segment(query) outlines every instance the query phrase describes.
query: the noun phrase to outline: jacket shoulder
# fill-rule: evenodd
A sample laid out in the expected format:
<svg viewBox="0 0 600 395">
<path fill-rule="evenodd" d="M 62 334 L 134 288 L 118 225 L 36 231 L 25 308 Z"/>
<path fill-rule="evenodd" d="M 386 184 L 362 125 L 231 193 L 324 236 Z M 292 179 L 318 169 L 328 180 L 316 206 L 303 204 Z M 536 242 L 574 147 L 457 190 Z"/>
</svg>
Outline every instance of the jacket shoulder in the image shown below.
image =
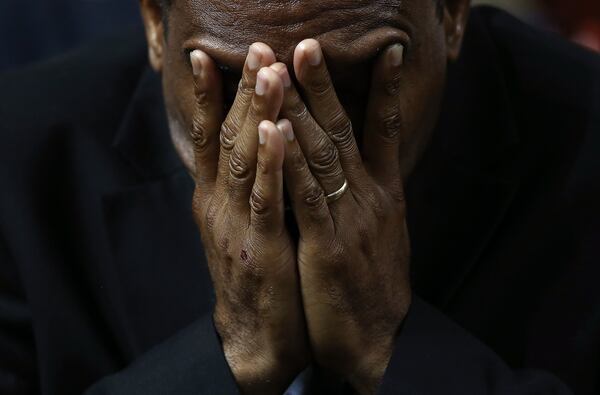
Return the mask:
<svg viewBox="0 0 600 395">
<path fill-rule="evenodd" d="M 0 75 L 0 136 L 4 142 L 1 146 L 12 152 L 19 150 L 19 158 L 26 160 L 30 159 L 25 147 L 40 147 L 51 139 L 67 140 L 75 134 L 79 135 L 83 134 L 99 142 L 110 142 L 140 77 L 141 72 L 146 63 L 146 49 L 141 31 L 136 30 L 102 39 L 74 51 L 47 61 Z"/>
<path fill-rule="evenodd" d="M 570 181 L 578 180 L 579 187 L 589 189 L 593 184 L 581 185 L 581 174 L 585 172 L 600 176 L 600 167 L 585 159 L 592 152 L 600 150 L 600 56 L 555 34 L 534 28 L 499 10 L 489 7 L 482 7 L 475 10 L 475 17 L 480 25 L 484 26 L 492 40 L 503 72 L 521 143 L 530 175 L 539 179 L 560 179 L 567 188 L 572 188 Z"/>
<path fill-rule="evenodd" d="M 504 70 L 514 89 L 518 89 L 520 94 L 529 98 L 536 98 L 549 105 L 559 105 L 563 108 L 590 112 L 598 94 L 598 86 L 600 78 L 600 56 L 584 48 L 572 43 L 555 33 L 534 28 L 505 12 L 495 8 L 486 6 L 474 8 L 473 15 L 486 29 L 493 40 Z"/>
</svg>

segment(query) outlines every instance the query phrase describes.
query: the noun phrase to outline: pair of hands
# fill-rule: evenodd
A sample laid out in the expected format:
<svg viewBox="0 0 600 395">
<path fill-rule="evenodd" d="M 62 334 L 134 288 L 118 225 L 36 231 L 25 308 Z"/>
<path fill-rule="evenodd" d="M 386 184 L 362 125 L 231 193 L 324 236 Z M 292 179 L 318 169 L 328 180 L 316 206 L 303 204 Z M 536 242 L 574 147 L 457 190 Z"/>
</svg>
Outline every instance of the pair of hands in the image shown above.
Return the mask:
<svg viewBox="0 0 600 395">
<path fill-rule="evenodd" d="M 345 379 L 362 394 L 375 393 L 391 356 L 394 339 L 410 305 L 409 248 L 400 167 L 400 146 L 403 133 L 400 100 L 403 47 L 399 44 L 391 46 L 380 55 L 375 65 L 364 134 L 364 163 L 355 140 L 351 123 L 336 95 L 319 43 L 314 40 L 304 40 L 295 50 L 294 67 L 299 87 L 293 83 L 285 64 L 277 62 L 274 52 L 265 44 L 255 43 L 250 48 L 236 98 L 228 114 L 224 114 L 221 76 L 213 60 L 199 49 L 190 54 L 195 83 L 196 105 L 190 132 L 194 143 L 196 190 L 194 198 L 194 214 L 201 231 L 217 299 L 214 315 L 215 326 L 222 340 L 226 358 L 242 391 L 247 394 L 280 394 L 310 362 Z M 292 240 L 284 221 L 284 177 L 300 233 L 299 241 Z M 350 187 L 337 201 L 325 198 L 341 188 L 346 181 Z"/>
</svg>

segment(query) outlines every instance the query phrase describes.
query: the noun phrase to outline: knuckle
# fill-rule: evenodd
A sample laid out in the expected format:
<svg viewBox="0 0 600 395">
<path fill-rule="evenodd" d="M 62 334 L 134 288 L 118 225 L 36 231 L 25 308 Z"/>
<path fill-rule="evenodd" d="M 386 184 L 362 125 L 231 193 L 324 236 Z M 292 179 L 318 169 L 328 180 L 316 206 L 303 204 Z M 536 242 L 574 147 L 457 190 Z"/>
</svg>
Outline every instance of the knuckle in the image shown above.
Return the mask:
<svg viewBox="0 0 600 395">
<path fill-rule="evenodd" d="M 195 95 L 196 99 L 196 104 L 197 108 L 202 110 L 206 109 L 209 105 L 209 97 L 207 92 L 203 91 L 199 91 L 197 90 Z"/>
<path fill-rule="evenodd" d="M 229 151 L 233 149 L 235 141 L 236 134 L 231 125 L 227 122 L 222 124 L 220 134 L 220 143 L 222 148 Z"/>
<path fill-rule="evenodd" d="M 253 85 L 251 80 L 250 79 L 248 74 L 244 73 L 243 73 L 241 78 L 238 84 L 238 93 L 242 95 L 248 95 L 253 93 Z"/>
<path fill-rule="evenodd" d="M 295 98 L 293 103 L 291 106 L 290 111 L 292 116 L 300 120 L 305 120 L 309 118 L 309 114 L 308 109 L 298 98 Z"/>
<path fill-rule="evenodd" d="M 268 160 L 263 157 L 259 157 L 256 164 L 257 173 L 264 174 L 268 174 L 269 172 L 269 166 L 267 161 Z"/>
<path fill-rule="evenodd" d="M 308 186 L 307 185 L 301 193 L 303 204 L 309 207 L 315 208 L 319 207 L 323 204 L 325 197 L 323 189 L 318 185 L 314 182 L 311 182 Z"/>
<path fill-rule="evenodd" d="M 255 92 L 254 85 L 255 84 L 251 84 L 249 80 L 244 80 L 246 81 L 242 81 L 238 87 L 238 92 L 242 99 L 243 99 L 244 103 L 248 103 L 248 102 L 254 93 Z"/>
<path fill-rule="evenodd" d="M 268 200 L 265 195 L 262 189 L 258 187 L 255 187 L 252 192 L 250 198 L 250 207 L 253 213 L 258 217 L 262 217 L 266 215 L 269 211 L 270 207 Z"/>
<path fill-rule="evenodd" d="M 289 106 L 286 106 L 291 116 L 298 119 L 303 120 L 308 118 L 309 114 L 308 109 L 302 101 L 299 96 L 294 94 L 290 100 Z"/>
<path fill-rule="evenodd" d="M 241 100 L 243 104 L 247 104 L 251 99 L 255 92 L 256 78 L 256 74 L 253 73 L 243 72 L 240 80 L 237 86 L 236 101 Z"/>
<path fill-rule="evenodd" d="M 339 157 L 336 147 L 329 141 L 322 138 L 315 148 L 311 156 L 311 160 L 310 161 L 313 168 L 321 171 L 330 169 L 336 165 Z"/>
<path fill-rule="evenodd" d="M 250 170 L 247 162 L 239 150 L 233 150 L 229 160 L 230 174 L 232 178 L 240 180 L 244 180 L 248 178 L 250 174 Z"/>
<path fill-rule="evenodd" d="M 396 139 L 399 135 L 403 122 L 401 114 L 395 109 L 381 115 L 381 126 L 380 133 L 384 138 L 391 139 Z"/>
<path fill-rule="evenodd" d="M 384 87 L 385 92 L 387 95 L 395 97 L 400 93 L 401 83 L 400 75 L 396 74 L 390 79 L 385 82 L 383 87 Z"/>
<path fill-rule="evenodd" d="M 336 143 L 343 145 L 348 144 L 352 141 L 353 135 L 353 127 L 351 122 L 343 110 L 339 110 L 334 113 L 328 126 L 329 131 L 331 139 Z"/>
<path fill-rule="evenodd" d="M 192 129 L 190 135 L 193 143 L 195 147 L 201 149 L 205 149 L 209 142 L 206 126 L 203 121 L 199 116 L 194 116 L 192 123 Z"/>
</svg>

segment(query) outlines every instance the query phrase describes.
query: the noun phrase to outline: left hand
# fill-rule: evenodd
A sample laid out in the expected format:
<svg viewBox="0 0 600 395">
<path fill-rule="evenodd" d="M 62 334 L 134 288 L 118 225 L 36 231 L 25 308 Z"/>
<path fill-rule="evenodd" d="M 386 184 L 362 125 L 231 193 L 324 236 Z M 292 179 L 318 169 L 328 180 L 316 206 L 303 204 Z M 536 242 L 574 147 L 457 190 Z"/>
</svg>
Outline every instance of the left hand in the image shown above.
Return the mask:
<svg viewBox="0 0 600 395">
<path fill-rule="evenodd" d="M 385 50 L 375 65 L 364 134 L 364 164 L 354 137 L 352 125 L 337 97 L 318 41 L 305 39 L 297 48 L 294 57 L 294 67 L 306 104 L 295 89 L 284 64 L 277 63 L 271 67 L 280 74 L 285 86 L 282 116 L 288 118 L 277 123 L 286 138 L 285 177 L 299 229 L 298 262 L 303 301 L 313 356 L 320 367 L 340 375 L 362 394 L 375 393 L 391 357 L 395 337 L 411 303 L 411 292 L 409 278 L 409 239 L 406 225 L 405 206 L 400 168 L 400 145 L 403 134 L 399 94 L 404 47 L 398 44 Z M 349 188 L 337 201 L 327 200 L 327 195 L 338 191 L 347 180 Z"/>
</svg>

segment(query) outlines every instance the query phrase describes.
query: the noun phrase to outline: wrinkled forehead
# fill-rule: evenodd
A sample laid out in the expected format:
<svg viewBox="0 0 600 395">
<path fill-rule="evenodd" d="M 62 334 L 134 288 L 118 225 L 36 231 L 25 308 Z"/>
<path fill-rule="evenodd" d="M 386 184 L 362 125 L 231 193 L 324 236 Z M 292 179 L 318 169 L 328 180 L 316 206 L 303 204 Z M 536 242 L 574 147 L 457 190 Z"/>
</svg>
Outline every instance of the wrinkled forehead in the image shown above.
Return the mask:
<svg viewBox="0 0 600 395">
<path fill-rule="evenodd" d="M 425 7 L 426 0 L 251 0 L 177 0 L 172 4 L 170 24 L 174 24 L 170 30 L 177 30 L 176 34 L 184 47 L 206 49 L 216 58 L 227 58 L 227 63 L 242 64 L 249 45 L 257 41 L 265 42 L 274 49 L 279 59 L 288 62 L 297 43 L 306 38 L 315 38 L 319 40 L 328 56 L 344 62 L 360 62 L 372 57 L 383 48 L 398 42 L 408 45 L 414 32 L 416 19 L 426 17 L 427 12 L 433 13 L 433 7 Z"/>
</svg>

